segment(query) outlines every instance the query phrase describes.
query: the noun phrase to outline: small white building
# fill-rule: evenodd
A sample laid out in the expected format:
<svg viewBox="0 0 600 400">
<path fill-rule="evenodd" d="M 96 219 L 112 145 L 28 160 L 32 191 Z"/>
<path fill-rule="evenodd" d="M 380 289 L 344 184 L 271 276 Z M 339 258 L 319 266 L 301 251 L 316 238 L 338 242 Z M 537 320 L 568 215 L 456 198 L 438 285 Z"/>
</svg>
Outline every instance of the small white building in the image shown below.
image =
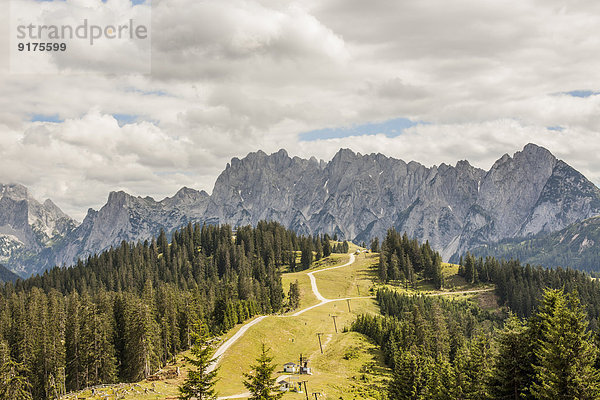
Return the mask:
<svg viewBox="0 0 600 400">
<path fill-rule="evenodd" d="M 289 362 L 285 364 L 284 363 L 283 368 L 284 372 L 291 373 L 295 373 L 299 372 L 300 366 L 293 362 Z"/>
<path fill-rule="evenodd" d="M 300 369 L 300 374 L 303 374 L 312 375 L 312 371 L 310 367 L 308 367 L 305 363 L 305 366 L 301 366 Z"/>
<path fill-rule="evenodd" d="M 289 382 L 285 379 L 283 379 L 277 382 L 277 383 L 279 386 L 279 390 L 283 392 L 286 392 L 290 390 L 291 386 L 290 382 Z"/>
</svg>

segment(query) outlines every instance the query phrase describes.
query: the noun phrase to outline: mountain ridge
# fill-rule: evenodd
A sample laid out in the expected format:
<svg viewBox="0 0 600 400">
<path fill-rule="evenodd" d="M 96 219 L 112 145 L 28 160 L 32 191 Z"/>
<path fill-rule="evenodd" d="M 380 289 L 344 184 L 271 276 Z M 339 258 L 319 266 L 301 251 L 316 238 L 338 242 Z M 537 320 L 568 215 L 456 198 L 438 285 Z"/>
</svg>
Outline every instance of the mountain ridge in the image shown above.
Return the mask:
<svg viewBox="0 0 600 400">
<path fill-rule="evenodd" d="M 542 265 L 548 267 L 569 267 L 591 272 L 599 273 L 600 259 L 600 253 L 597 248 L 600 243 L 600 216 L 595 216 L 579 222 L 574 223 L 560 230 L 554 232 L 535 235 L 529 238 L 506 239 L 497 243 L 482 246 L 471 249 L 471 253 L 478 257 L 494 256 L 498 259 L 519 259 L 523 264 Z M 458 261 L 458 257 L 454 257 L 454 261 Z"/>
<path fill-rule="evenodd" d="M 473 248 L 503 240 L 554 232 L 574 223 L 600 214 L 600 190 L 580 173 L 542 147 L 529 144 L 512 156 L 504 154 L 487 171 L 473 166 L 466 160 L 457 161 L 454 166 L 445 163 L 427 167 L 415 161 L 407 162 L 380 154 L 362 154 L 341 148 L 330 161 L 292 157 L 283 149 L 269 155 L 260 150 L 241 158 L 233 157 L 215 181 L 212 194 L 184 187 L 171 197 L 158 201 L 150 197 L 132 196 L 122 191 L 111 192 L 105 205 L 98 211 L 90 209 L 82 223 L 59 239 L 56 244 L 43 248 L 36 260 L 30 261 L 35 266 L 20 266 L 36 273 L 54 265 L 71 265 L 79 257 L 86 257 L 125 241 L 145 240 L 164 230 L 168 233 L 189 222 L 226 223 L 236 226 L 255 225 L 260 220 L 275 220 L 301 234 L 329 234 L 357 241 L 367 241 L 374 236 L 383 237 L 388 228 L 394 227 L 421 241 L 427 241 L 447 259 Z"/>
</svg>

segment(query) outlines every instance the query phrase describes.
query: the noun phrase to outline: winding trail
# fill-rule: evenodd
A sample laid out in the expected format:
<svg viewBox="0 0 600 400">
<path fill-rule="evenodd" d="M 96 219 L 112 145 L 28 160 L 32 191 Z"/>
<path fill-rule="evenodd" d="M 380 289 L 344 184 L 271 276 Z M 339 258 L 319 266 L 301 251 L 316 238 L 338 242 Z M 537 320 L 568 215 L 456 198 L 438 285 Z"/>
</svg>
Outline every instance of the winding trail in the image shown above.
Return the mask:
<svg viewBox="0 0 600 400">
<path fill-rule="evenodd" d="M 245 334 L 248 329 L 263 320 L 267 316 L 261 316 L 242 326 L 239 331 L 230 338 L 218 348 L 213 356 L 214 361 L 207 369 L 208 372 L 212 372 L 217 366 L 220 358 L 231 346 Z"/>
<path fill-rule="evenodd" d="M 318 289 L 314 274 L 320 272 L 336 269 L 348 266 L 355 262 L 355 255 L 351 253 L 348 262 L 342 265 L 327 268 L 307 273 L 311 282 L 311 288 L 316 298 L 320 301 L 319 303 L 299 311 L 291 315 L 281 317 L 295 317 L 315 308 L 328 303 L 336 301 L 344 301 L 350 299 L 372 298 L 374 296 L 355 297 L 332 299 L 328 299 L 321 295 Z M 230 338 L 217 349 L 213 357 L 213 361 L 206 371 L 210 372 L 213 371 L 218 365 L 221 356 L 237 341 L 244 335 L 249 328 L 257 324 L 268 316 L 261 316 L 242 326 L 239 331 Z M 235 395 L 220 397 L 218 397 L 218 400 L 234 399 L 239 398 L 246 398 L 252 395 L 248 392 Z"/>
<path fill-rule="evenodd" d="M 355 262 L 355 254 L 351 254 L 348 262 L 342 265 L 327 268 L 307 273 L 311 282 L 311 287 L 314 294 L 320 302 L 312 306 L 308 307 L 293 314 L 284 317 L 293 317 L 298 316 L 308 311 L 325 304 L 335 301 L 343 301 L 351 299 L 369 298 L 373 296 L 361 297 L 354 297 L 334 299 L 327 299 L 323 296 L 319 292 L 314 274 L 320 272 L 336 269 L 348 266 Z M 213 357 L 214 361 L 208 368 L 208 372 L 213 371 L 218 365 L 221 356 L 237 341 L 244 335 L 249 328 L 257 324 L 267 317 L 266 314 L 265 316 L 261 316 L 247 323 L 240 328 L 241 329 L 220 346 L 216 350 Z M 219 399 L 237 398 L 229 396 L 230 397 L 220 397 Z M 239 397 L 243 397 L 243 395 L 235 395 Z"/>
<path fill-rule="evenodd" d="M 284 318 L 295 317 L 322 305 L 337 301 L 343 301 L 351 299 L 357 299 L 374 298 L 375 296 L 352 297 L 331 299 L 327 299 L 319 292 L 316 280 L 314 274 L 317 273 L 345 267 L 349 266 L 355 262 L 355 255 L 350 252 L 350 257 L 348 262 L 342 265 L 322 269 L 307 273 L 311 283 L 312 290 L 319 303 L 303 309 L 291 315 L 278 316 Z M 213 371 L 217 366 L 222 355 L 237 341 L 244 335 L 249 328 L 257 324 L 267 317 L 266 315 L 257 318 L 243 325 L 240 330 L 224 343 L 215 351 L 213 363 L 209 366 L 208 371 Z M 462 294 L 485 292 L 494 290 L 494 288 L 480 289 L 462 291 L 422 294 L 426 296 L 438 296 Z M 229 396 L 218 397 L 218 400 L 248 398 L 252 394 L 248 392 Z M 331 335 L 329 335 L 326 345 L 331 339 Z"/>
<path fill-rule="evenodd" d="M 335 301 L 343 301 L 351 298 L 327 299 L 323 296 L 320 293 L 317 286 L 316 279 L 314 276 L 315 273 L 323 272 L 348 266 L 355 262 L 355 255 L 350 253 L 350 260 L 345 264 L 338 266 L 331 267 L 315 271 L 309 272 L 307 274 L 309 277 L 311 284 L 312 290 L 315 296 L 321 302 L 314 305 L 306 308 L 295 313 L 291 315 L 293 317 L 301 315 L 305 312 L 330 302 Z M 352 297 L 355 298 L 365 298 L 363 297 Z"/>
<path fill-rule="evenodd" d="M 470 290 L 458 291 L 450 292 L 430 293 L 425 294 L 423 295 L 430 296 L 440 296 L 455 295 L 466 294 L 479 293 L 493 291 L 496 289 L 492 287 L 493 288 L 487 288 Z"/>
</svg>

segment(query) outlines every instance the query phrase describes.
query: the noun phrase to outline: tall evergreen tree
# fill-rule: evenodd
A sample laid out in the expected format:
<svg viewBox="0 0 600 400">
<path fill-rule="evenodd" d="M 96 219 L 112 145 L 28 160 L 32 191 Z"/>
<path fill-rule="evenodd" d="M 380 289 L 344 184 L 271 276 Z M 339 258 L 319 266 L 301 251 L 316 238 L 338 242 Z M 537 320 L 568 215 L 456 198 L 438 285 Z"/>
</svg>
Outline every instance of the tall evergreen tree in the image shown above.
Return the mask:
<svg viewBox="0 0 600 400">
<path fill-rule="evenodd" d="M 247 380 L 243 382 L 247 389 L 250 391 L 251 395 L 250 399 L 255 400 L 275 400 L 280 399 L 283 395 L 283 393 L 278 391 L 276 384 L 276 378 L 271 377 L 277 366 L 273 364 L 272 365 L 273 357 L 269 355 L 270 348 L 269 350 L 263 343 L 260 356 L 256 360 L 257 363 L 250 367 L 254 370 L 250 373 L 245 373 L 244 376 Z"/>
<path fill-rule="evenodd" d="M 507 320 L 503 329 L 499 334 L 497 339 L 498 347 L 498 353 L 495 359 L 492 378 L 490 384 L 491 393 L 495 399 L 502 400 L 517 400 L 524 397 L 533 377 L 533 372 L 530 355 L 531 349 L 527 325 L 514 316 L 510 316 Z"/>
<path fill-rule="evenodd" d="M 296 282 L 290 282 L 290 285 L 288 295 L 289 301 L 289 305 L 291 309 L 294 309 L 298 308 L 300 299 L 300 292 L 298 280 L 294 281 Z"/>
<path fill-rule="evenodd" d="M 577 297 L 573 294 L 565 295 L 562 290 L 550 289 L 544 293 L 541 306 L 537 315 L 540 319 L 541 329 L 541 336 L 535 350 L 537 362 L 534 366 L 536 376 L 532 388 L 532 393 L 536 399 L 545 400 L 568 399 L 596 399 L 600 397 L 600 379 L 598 371 L 593 367 L 598 351 L 592 343 L 591 334 L 587 329 L 588 323 L 586 314 Z"/>
<path fill-rule="evenodd" d="M 380 251 L 379 246 L 379 239 L 380 238 L 376 237 L 371 241 L 370 246 L 370 248 L 372 252 L 377 253 Z"/>
<path fill-rule="evenodd" d="M 301 250 L 301 265 L 302 269 L 308 269 L 312 265 L 313 259 L 313 251 L 312 240 L 306 238 L 303 242 Z"/>
<path fill-rule="evenodd" d="M 217 368 L 211 371 L 208 370 L 211 364 L 217 360 L 211 359 L 211 350 L 207 342 L 208 330 L 207 326 L 199 320 L 194 325 L 192 336 L 193 336 L 194 343 L 190 351 L 193 357 L 185 357 L 188 362 L 196 369 L 189 369 L 188 376 L 182 386 L 179 387 L 180 394 L 179 398 L 185 400 L 195 399 L 200 400 L 211 400 L 216 399 L 217 395 L 215 388 L 217 372 Z"/>
<path fill-rule="evenodd" d="M 396 355 L 393 377 L 388 388 L 388 394 L 390 399 L 401 400 L 419 400 L 425 398 L 426 387 L 428 379 L 428 373 L 430 366 L 429 360 L 425 357 L 418 355 L 411 351 L 403 351 Z"/>
</svg>

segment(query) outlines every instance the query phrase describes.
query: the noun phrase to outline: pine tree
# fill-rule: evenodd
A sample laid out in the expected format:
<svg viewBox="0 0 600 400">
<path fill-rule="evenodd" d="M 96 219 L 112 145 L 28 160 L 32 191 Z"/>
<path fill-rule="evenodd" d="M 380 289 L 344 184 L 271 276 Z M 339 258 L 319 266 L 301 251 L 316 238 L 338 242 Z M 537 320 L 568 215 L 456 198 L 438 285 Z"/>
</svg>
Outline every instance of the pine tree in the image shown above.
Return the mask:
<svg viewBox="0 0 600 400">
<path fill-rule="evenodd" d="M 541 336 L 534 352 L 538 362 L 534 366 L 536 378 L 532 386 L 532 393 L 536 399 L 545 400 L 568 399 L 597 399 L 600 395 L 600 379 L 598 371 L 594 368 L 594 364 L 598 350 L 593 344 L 591 337 L 591 332 L 587 331 L 588 323 L 586 314 L 577 297 L 573 294 L 565 295 L 562 290 L 550 289 L 545 291 L 542 302 L 537 315 L 541 324 Z"/>
<path fill-rule="evenodd" d="M 288 295 L 289 301 L 289 305 L 291 309 L 295 309 L 298 308 L 300 299 L 300 293 L 298 280 L 294 281 L 296 282 L 290 282 L 290 285 Z"/>
<path fill-rule="evenodd" d="M 245 373 L 243 376 L 249 380 L 242 382 L 252 395 L 249 399 L 253 400 L 275 400 L 280 399 L 283 395 L 276 386 L 276 378 L 271 377 L 276 368 L 276 365 L 271 364 L 273 357 L 269 355 L 270 348 L 268 350 L 263 343 L 260 356 L 256 359 L 257 364 L 250 366 L 254 370 L 250 373 Z"/>
<path fill-rule="evenodd" d="M 194 325 L 192 335 L 194 343 L 190 351 L 193 357 L 185 357 L 188 362 L 196 369 L 189 369 L 188 376 L 182 386 L 179 387 L 180 394 L 179 398 L 184 400 L 195 399 L 202 400 L 211 399 L 216 399 L 217 395 L 215 389 L 217 369 L 209 371 L 209 367 L 217 360 L 211 358 L 211 350 L 207 343 L 208 329 L 206 325 L 198 320 Z"/>
<path fill-rule="evenodd" d="M 514 316 L 510 316 L 506 322 L 503 330 L 501 331 L 497 340 L 498 346 L 498 353 L 496 357 L 490 386 L 493 397 L 500 400 L 521 399 L 532 378 L 533 372 L 530 361 L 530 346 L 528 338 L 528 333 L 526 325 Z"/>
<path fill-rule="evenodd" d="M 313 261 L 312 242 L 310 239 L 305 239 L 301 251 L 301 263 L 302 269 L 309 269 Z"/>
<path fill-rule="evenodd" d="M 372 252 L 377 253 L 380 251 L 379 246 L 379 239 L 380 238 L 376 237 L 371 241 L 370 246 L 370 248 Z"/>
<path fill-rule="evenodd" d="M 325 235 L 323 241 L 323 257 L 327 257 L 331 255 L 332 251 L 332 249 L 329 236 L 327 235 Z"/>
<path fill-rule="evenodd" d="M 393 375 L 388 388 L 388 394 L 390 399 L 399 400 L 412 400 L 423 399 L 423 392 L 427 382 L 428 370 L 430 366 L 429 359 L 420 355 L 415 354 L 411 351 L 401 351 L 396 357 L 394 364 L 395 364 Z"/>
</svg>

